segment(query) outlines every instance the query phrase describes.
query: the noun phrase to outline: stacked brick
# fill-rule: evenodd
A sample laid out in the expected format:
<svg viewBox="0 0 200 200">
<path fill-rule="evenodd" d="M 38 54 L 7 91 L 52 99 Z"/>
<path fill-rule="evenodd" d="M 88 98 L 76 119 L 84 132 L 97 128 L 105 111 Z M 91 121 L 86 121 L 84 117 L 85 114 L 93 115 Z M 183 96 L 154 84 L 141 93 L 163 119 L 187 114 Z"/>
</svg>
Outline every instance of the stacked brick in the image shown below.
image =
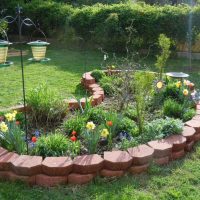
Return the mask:
<svg viewBox="0 0 200 200">
<path fill-rule="evenodd" d="M 100 86 L 100 85 L 96 83 L 95 78 L 91 76 L 91 72 L 86 72 L 88 73 L 84 73 L 82 77 L 81 82 L 85 89 L 91 94 L 90 98 L 92 99 L 92 106 L 95 106 L 101 104 L 104 100 L 105 96 L 104 95 L 104 91 Z M 75 99 L 70 99 L 68 102 L 70 110 L 71 109 L 77 109 L 79 108 L 79 104 L 77 100 Z M 82 98 L 80 101 L 81 104 L 83 108 L 84 107 L 86 103 L 86 98 Z"/>
</svg>

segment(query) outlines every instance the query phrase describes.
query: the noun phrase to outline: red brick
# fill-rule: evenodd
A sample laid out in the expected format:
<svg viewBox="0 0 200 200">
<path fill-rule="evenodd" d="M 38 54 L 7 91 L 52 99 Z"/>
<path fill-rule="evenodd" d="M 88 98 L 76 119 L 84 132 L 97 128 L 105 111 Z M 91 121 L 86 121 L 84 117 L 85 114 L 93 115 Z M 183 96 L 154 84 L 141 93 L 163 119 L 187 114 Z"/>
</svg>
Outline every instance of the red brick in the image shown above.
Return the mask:
<svg viewBox="0 0 200 200">
<path fill-rule="evenodd" d="M 100 86 L 98 87 L 93 88 L 91 92 L 93 93 L 95 92 L 102 91 L 100 92 L 104 91 L 103 88 L 101 88 Z"/>
<path fill-rule="evenodd" d="M 154 160 L 156 164 L 161 165 L 165 165 L 169 163 L 169 156 L 165 156 L 167 157 L 157 158 Z"/>
<path fill-rule="evenodd" d="M 5 149 L 1 147 L 0 148 L 0 156 L 2 156 L 6 154 L 7 153 L 9 152 Z"/>
<path fill-rule="evenodd" d="M 78 109 L 79 108 L 79 104 L 77 100 L 75 99 L 70 99 L 68 103 L 69 103 L 69 108 L 72 109 Z"/>
<path fill-rule="evenodd" d="M 197 110 L 200 110 L 200 104 L 197 104 L 196 107 Z"/>
<path fill-rule="evenodd" d="M 148 145 L 154 149 L 154 157 L 157 158 L 162 158 L 164 157 L 171 156 L 172 148 L 172 144 L 169 144 L 166 140 L 162 139 L 164 140 L 157 140 L 149 142 L 148 141 Z"/>
<path fill-rule="evenodd" d="M 143 164 L 145 165 L 134 166 L 130 167 L 129 172 L 131 172 L 133 174 L 139 174 L 144 172 L 148 170 L 149 164 Z"/>
<path fill-rule="evenodd" d="M 116 171 L 104 169 L 100 171 L 100 176 L 105 177 L 120 177 L 124 175 L 124 171 L 120 170 L 121 171 Z"/>
<path fill-rule="evenodd" d="M 197 142 L 200 140 L 200 133 L 197 134 L 196 132 L 194 136 L 194 141 Z"/>
<path fill-rule="evenodd" d="M 0 157 L 0 168 L 1 172 L 3 170 L 8 171 L 6 170 L 11 170 L 12 166 L 12 165 L 11 163 L 16 160 L 19 156 L 19 155 L 13 152 L 8 152 L 10 153 L 5 154 Z"/>
<path fill-rule="evenodd" d="M 191 152 L 190 151 L 192 150 L 194 143 L 194 141 L 189 141 L 191 142 L 186 143 L 185 151 Z"/>
<path fill-rule="evenodd" d="M 196 115 L 191 119 L 196 120 L 200 120 L 200 115 Z"/>
<path fill-rule="evenodd" d="M 185 155 L 185 153 L 184 149 L 176 152 L 172 152 L 172 160 L 175 160 L 181 158 Z"/>
<path fill-rule="evenodd" d="M 138 146 L 133 148 L 129 148 L 128 151 L 128 152 L 133 158 L 133 164 L 136 165 L 143 165 L 148 163 L 151 162 L 151 161 L 153 157 L 154 149 L 146 145 L 140 145 Z"/>
<path fill-rule="evenodd" d="M 85 184 L 91 181 L 92 181 L 93 177 L 94 179 L 94 174 L 81 174 L 71 173 L 73 174 L 69 174 L 68 177 L 68 183 L 71 184 Z"/>
<path fill-rule="evenodd" d="M 196 134 L 200 133 L 200 121 L 196 120 L 189 120 L 191 121 L 187 121 L 185 124 L 188 126 L 192 127 L 196 130 Z"/>
<path fill-rule="evenodd" d="M 133 158 L 125 151 L 113 151 L 111 152 L 104 152 L 104 165 L 105 169 L 114 170 L 124 170 L 131 166 Z"/>
<path fill-rule="evenodd" d="M 196 110 L 196 114 L 199 115 L 200 115 L 200 110 Z"/>
<path fill-rule="evenodd" d="M 12 164 L 12 168 L 15 173 L 19 175 L 29 176 L 41 173 L 42 169 L 42 157 L 40 156 L 36 156 L 20 155 L 17 159 L 11 162 Z"/>
<path fill-rule="evenodd" d="M 97 88 L 101 87 L 97 84 L 90 84 L 88 87 L 89 91 L 91 91 L 92 93 L 93 88 Z"/>
<path fill-rule="evenodd" d="M 72 162 L 71 158 L 67 157 L 46 157 L 42 163 L 42 170 L 44 174 L 51 176 L 64 176 L 68 174 L 72 171 Z"/>
<path fill-rule="evenodd" d="M 35 185 L 36 180 L 35 176 L 26 176 L 18 175 L 12 172 L 8 172 L 8 174 L 9 180 L 14 182 L 16 181 L 20 181 L 28 184 L 29 185 Z"/>
<path fill-rule="evenodd" d="M 0 180 L 9 180 L 9 171 L 0 171 Z"/>
<path fill-rule="evenodd" d="M 103 161 L 105 161 L 101 158 L 102 157 L 96 154 L 92 154 L 94 155 L 85 155 L 76 157 L 73 161 L 73 172 L 81 174 L 92 174 L 101 170 L 103 166 Z"/>
<path fill-rule="evenodd" d="M 186 145 L 186 138 L 184 136 L 180 135 L 173 135 L 171 136 L 167 138 L 166 137 L 166 141 L 170 144 L 173 145 L 172 150 L 172 152 L 177 151 L 184 150 L 184 148 Z"/>
<path fill-rule="evenodd" d="M 92 97 L 94 101 L 95 105 L 100 105 L 102 102 L 102 96 L 97 94 L 93 95 Z"/>
<path fill-rule="evenodd" d="M 49 176 L 42 174 L 38 174 L 40 175 L 36 175 L 36 184 L 40 186 L 49 187 L 55 186 L 63 184 L 67 184 L 67 180 L 68 180 L 67 176 Z"/>
<path fill-rule="evenodd" d="M 194 128 L 193 127 L 185 126 L 184 127 L 182 133 L 182 134 L 185 138 L 186 136 L 187 142 L 193 141 L 194 139 L 195 132 L 196 132 Z"/>
<path fill-rule="evenodd" d="M 104 91 L 99 91 L 101 90 L 93 92 L 93 95 L 100 95 L 102 99 L 102 102 L 105 98 L 105 96 Z"/>
</svg>

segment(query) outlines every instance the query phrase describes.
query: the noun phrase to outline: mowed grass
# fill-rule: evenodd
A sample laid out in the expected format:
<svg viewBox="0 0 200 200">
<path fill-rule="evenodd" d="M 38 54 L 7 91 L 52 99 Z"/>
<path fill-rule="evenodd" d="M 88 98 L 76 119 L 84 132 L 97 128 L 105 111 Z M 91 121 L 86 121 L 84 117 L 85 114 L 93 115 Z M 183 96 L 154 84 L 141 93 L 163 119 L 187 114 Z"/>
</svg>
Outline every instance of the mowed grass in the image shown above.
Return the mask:
<svg viewBox="0 0 200 200">
<path fill-rule="evenodd" d="M 62 98 L 69 98 L 74 95 L 78 97 L 84 96 L 85 92 L 80 85 L 80 80 L 82 75 L 85 71 L 89 71 L 93 69 L 98 67 L 102 59 L 99 53 L 93 52 L 73 51 L 65 49 L 57 49 L 53 48 L 48 50 L 47 58 L 48 57 L 52 58 L 50 62 L 42 63 L 34 63 L 27 61 L 28 58 L 32 57 L 30 50 L 29 55 L 24 57 L 25 79 L 26 92 L 43 82 L 47 83 L 49 87 L 57 90 Z M 14 61 L 14 65 L 7 67 L 0 67 L 0 108 L 8 107 L 12 105 L 20 104 L 22 101 L 22 89 L 21 72 L 20 57 L 11 57 L 7 59 L 13 61 Z"/>
<path fill-rule="evenodd" d="M 103 56 L 100 52 L 90 51 L 86 51 L 70 50 L 56 47 L 50 47 L 47 51 L 47 57 L 51 58 L 51 62 L 41 63 L 34 63 L 27 61 L 28 58 L 32 57 L 30 50 L 29 51 L 29 55 L 24 57 L 25 79 L 26 94 L 32 88 L 34 88 L 41 83 L 45 82 L 52 88 L 58 91 L 61 98 L 71 98 L 72 96 L 81 97 L 85 95 L 85 91 L 83 89 L 80 84 L 80 80 L 83 73 L 91 70 L 96 68 L 100 68 L 103 60 Z M 7 59 L 13 61 L 14 61 L 14 65 L 7 67 L 0 67 L 0 109 L 22 103 L 22 89 L 21 74 L 20 57 L 12 57 Z M 179 71 L 188 72 L 190 63 L 188 59 L 179 59 L 175 58 L 168 61 L 165 71 Z M 192 61 L 192 71 L 188 73 L 190 73 L 190 80 L 194 81 L 200 89 L 200 81 L 199 77 L 200 73 L 199 67 L 200 65 L 200 61 Z M 154 64 L 155 64 L 155 59 L 149 58 L 142 62 L 142 66 L 144 63 L 151 71 L 156 71 Z M 112 59 L 108 61 L 112 63 Z M 110 59 L 112 56 L 110 54 Z"/>
<path fill-rule="evenodd" d="M 172 162 L 168 165 L 161 167 L 153 165 L 150 169 L 148 173 L 141 175 L 134 175 L 129 174 L 124 177 L 117 179 L 106 179 L 100 178 L 96 179 L 90 184 L 82 186 L 61 186 L 53 188 L 30 187 L 21 183 L 0 182 L 0 200 L 36 200 L 40 199 L 45 200 L 109 200 L 177 200 L 198 200 L 200 196 L 200 145 L 198 145 L 194 151 L 181 160 Z"/>
</svg>

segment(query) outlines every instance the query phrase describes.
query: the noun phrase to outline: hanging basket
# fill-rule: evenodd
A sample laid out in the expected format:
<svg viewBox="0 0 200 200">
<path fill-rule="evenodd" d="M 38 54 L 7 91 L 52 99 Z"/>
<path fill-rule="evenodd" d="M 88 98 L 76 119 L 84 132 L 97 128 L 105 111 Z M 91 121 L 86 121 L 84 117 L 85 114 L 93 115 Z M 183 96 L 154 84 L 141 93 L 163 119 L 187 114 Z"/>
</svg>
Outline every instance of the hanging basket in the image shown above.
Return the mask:
<svg viewBox="0 0 200 200">
<path fill-rule="evenodd" d="M 30 45 L 32 50 L 33 58 L 34 61 L 42 61 L 46 59 L 45 56 L 46 56 L 46 52 L 47 46 L 51 43 L 49 43 L 42 41 L 38 40 L 38 41 L 29 42 L 28 45 Z"/>
<path fill-rule="evenodd" d="M 0 64 L 5 64 L 7 59 L 8 50 L 8 46 L 11 44 L 13 44 L 8 42 L 9 41 L 0 40 Z"/>
</svg>

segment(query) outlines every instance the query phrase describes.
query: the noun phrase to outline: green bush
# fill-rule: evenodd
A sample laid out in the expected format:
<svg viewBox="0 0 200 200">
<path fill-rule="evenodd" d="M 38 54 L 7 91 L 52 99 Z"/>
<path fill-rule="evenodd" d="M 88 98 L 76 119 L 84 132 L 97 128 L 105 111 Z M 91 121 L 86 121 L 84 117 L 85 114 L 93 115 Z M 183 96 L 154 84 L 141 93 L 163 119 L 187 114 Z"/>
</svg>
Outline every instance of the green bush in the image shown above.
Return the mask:
<svg viewBox="0 0 200 200">
<path fill-rule="evenodd" d="M 137 121 L 137 112 L 136 108 L 135 108 L 130 107 L 126 109 L 123 114 L 127 117 L 131 119 L 132 120 Z"/>
<path fill-rule="evenodd" d="M 106 119 L 107 112 L 101 107 L 93 107 L 95 108 L 91 108 L 88 113 L 88 121 L 92 121 L 96 124 L 100 124 L 105 123 Z"/>
<path fill-rule="evenodd" d="M 105 76 L 105 72 L 101 70 L 93 70 L 91 75 L 93 76 L 91 77 L 94 77 L 96 81 L 97 82 L 101 81 L 99 80 L 101 79 Z"/>
<path fill-rule="evenodd" d="M 62 126 L 66 134 L 70 135 L 73 132 L 71 131 L 76 131 L 78 135 L 79 134 L 80 134 L 83 129 L 83 127 L 84 129 L 87 121 L 87 117 L 85 117 L 82 115 L 77 115 L 73 117 L 68 119 L 67 120 L 63 122 Z"/>
<path fill-rule="evenodd" d="M 196 110 L 194 109 L 187 109 L 183 111 L 185 112 L 184 113 L 182 119 L 183 117 L 183 121 L 188 121 L 193 118 L 196 114 Z"/>
<path fill-rule="evenodd" d="M 141 134 L 138 139 L 140 142 L 141 143 L 145 143 L 152 140 L 160 139 L 164 138 L 173 134 L 178 134 L 182 132 L 183 126 L 184 125 L 182 121 L 178 119 L 168 118 L 168 117 L 165 119 L 158 119 L 154 120 L 146 125 L 144 134 Z"/>
<path fill-rule="evenodd" d="M 111 76 L 105 76 L 100 80 L 100 84 L 104 91 L 106 95 L 112 96 L 113 95 L 115 91 L 114 90 L 113 81 L 113 77 Z"/>
<path fill-rule="evenodd" d="M 126 44 L 129 32 L 127 28 L 132 24 L 133 31 L 129 48 L 137 43 L 138 48 L 147 48 L 151 45 L 157 42 L 158 37 L 162 33 L 176 42 L 183 42 L 187 41 L 188 20 L 190 12 L 190 7 L 185 5 L 173 6 L 166 5 L 161 7 L 156 5 L 152 6 L 143 4 L 121 4 L 105 5 L 99 4 L 92 6 L 85 6 L 78 8 L 73 8 L 71 5 L 49 1 L 32 0 L 31 2 L 26 4 L 22 3 L 24 10 L 24 15 L 28 16 L 35 22 L 39 21 L 41 27 L 48 35 L 55 36 L 58 31 L 62 30 L 65 35 L 68 23 L 75 31 L 77 37 L 82 38 L 87 41 L 99 44 L 104 48 L 114 51 L 125 51 Z M 199 23 L 200 7 L 198 6 L 192 8 L 193 24 L 192 22 L 193 37 L 199 31 L 200 27 Z M 14 9 L 18 2 L 19 1 L 6 1 L 3 8 L 7 8 L 10 14 L 14 14 Z M 84 4 L 91 4 L 92 1 L 96 2 L 96 0 L 89 0 Z"/>
<path fill-rule="evenodd" d="M 41 85 L 30 91 L 29 92 L 27 96 L 27 105 L 30 109 L 29 116 L 29 120 L 32 124 L 34 126 L 42 126 L 49 127 L 54 126 L 60 123 L 63 118 L 66 114 L 68 105 L 63 101 L 57 93 L 51 89 L 45 84 L 41 84 Z"/>
<path fill-rule="evenodd" d="M 73 142 L 66 138 L 66 136 L 58 132 L 55 133 L 53 133 L 46 135 L 48 136 L 44 135 L 39 138 L 38 139 L 32 153 L 36 155 L 43 156 L 43 157 L 52 156 L 56 156 L 70 155 L 74 156 L 78 154 L 80 151 L 80 144 L 79 142 L 75 142 L 75 144 L 72 144 Z"/>
<path fill-rule="evenodd" d="M 164 101 L 163 109 L 163 113 L 165 116 L 177 118 L 182 118 L 183 113 L 183 109 L 184 109 L 182 104 L 179 103 L 172 99 L 168 99 Z"/>
<path fill-rule="evenodd" d="M 119 123 L 119 128 L 118 126 L 119 132 L 121 131 L 125 131 L 132 135 L 133 136 L 139 135 L 138 134 L 138 128 L 135 122 L 127 117 L 123 117 Z"/>
</svg>

